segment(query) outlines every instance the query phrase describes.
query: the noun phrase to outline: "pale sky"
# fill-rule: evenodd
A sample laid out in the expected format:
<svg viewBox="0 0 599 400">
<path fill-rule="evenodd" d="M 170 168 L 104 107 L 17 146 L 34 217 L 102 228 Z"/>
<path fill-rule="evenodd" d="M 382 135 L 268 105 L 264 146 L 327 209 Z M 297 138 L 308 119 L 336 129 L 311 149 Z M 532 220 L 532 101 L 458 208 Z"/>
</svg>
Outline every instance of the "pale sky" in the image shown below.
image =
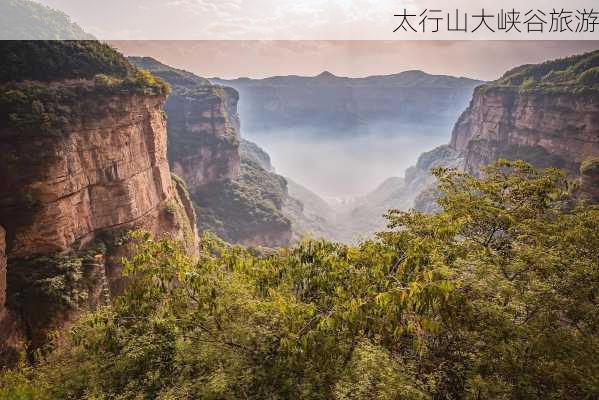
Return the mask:
<svg viewBox="0 0 599 400">
<path fill-rule="evenodd" d="M 127 55 L 150 56 L 172 66 L 185 69 L 204 77 L 221 77 L 225 78 L 248 77 L 258 78 L 276 75 L 300 75 L 313 76 L 327 70 L 339 76 L 355 77 L 398 73 L 406 70 L 419 69 L 429 73 L 462 76 L 484 80 L 494 80 L 507 70 L 522 64 L 543 62 L 547 60 L 599 49 L 599 41 L 112 41 L 111 44 Z"/>
<path fill-rule="evenodd" d="M 471 16 L 481 13 L 482 7 L 489 13 L 497 15 L 499 11 L 514 8 L 524 14 L 529 10 L 541 9 L 548 13 L 554 8 L 572 10 L 597 8 L 597 0 L 371 0 L 100 0 L 39 0 L 44 4 L 63 11 L 90 33 L 101 39 L 111 40 L 124 39 L 148 40 L 181 39 L 232 39 L 236 40 L 255 39 L 271 40 L 294 39 L 349 39 L 354 40 L 377 39 L 445 39 L 458 40 L 479 38 L 484 39 L 532 39 L 534 35 L 514 35 L 502 36 L 502 33 L 488 34 L 481 29 L 476 35 L 467 33 L 436 34 L 425 36 L 420 34 L 392 33 L 398 24 L 398 18 L 393 16 L 406 9 L 418 14 L 428 9 L 439 9 L 445 14 L 459 9 L 460 13 L 466 12 Z M 599 39 L 599 27 L 596 32 L 583 34 L 549 33 L 540 34 L 535 37 L 550 40 L 576 39 Z"/>
</svg>

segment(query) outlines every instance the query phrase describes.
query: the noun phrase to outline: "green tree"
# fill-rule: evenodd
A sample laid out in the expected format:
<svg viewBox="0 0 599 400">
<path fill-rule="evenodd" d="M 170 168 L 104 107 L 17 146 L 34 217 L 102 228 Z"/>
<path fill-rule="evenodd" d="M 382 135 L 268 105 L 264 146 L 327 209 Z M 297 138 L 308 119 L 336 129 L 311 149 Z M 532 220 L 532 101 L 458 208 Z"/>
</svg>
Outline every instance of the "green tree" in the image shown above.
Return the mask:
<svg viewBox="0 0 599 400">
<path fill-rule="evenodd" d="M 355 247 L 321 241 L 305 241 L 292 248 L 261 252 L 228 245 L 210 236 L 203 237 L 199 260 L 188 259 L 180 245 L 166 240 L 155 241 L 142 231 L 132 235 L 138 246 L 136 255 L 123 263 L 130 282 L 127 292 L 108 307 L 83 317 L 52 351 L 41 357 L 36 369 L 6 372 L 3 379 L 18 372 L 17 389 L 28 399 L 44 399 L 27 387 L 44 388 L 45 398 L 98 399 L 576 399 L 599 397 L 598 289 L 599 275 L 599 209 L 571 204 L 564 175 L 556 170 L 537 171 L 526 163 L 502 161 L 488 168 L 481 180 L 453 170 L 438 169 L 441 212 L 429 215 L 416 212 L 390 211 L 389 230 Z"/>
</svg>

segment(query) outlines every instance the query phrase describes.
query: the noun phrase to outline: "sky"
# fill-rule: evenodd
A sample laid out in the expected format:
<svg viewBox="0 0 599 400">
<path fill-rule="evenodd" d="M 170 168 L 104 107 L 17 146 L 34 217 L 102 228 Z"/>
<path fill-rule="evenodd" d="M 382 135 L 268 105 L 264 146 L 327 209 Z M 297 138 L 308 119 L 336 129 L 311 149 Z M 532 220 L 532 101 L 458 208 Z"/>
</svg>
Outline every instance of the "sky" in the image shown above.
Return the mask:
<svg viewBox="0 0 599 400">
<path fill-rule="evenodd" d="M 535 63 L 588 51 L 599 49 L 599 41 L 306 41 L 240 41 L 218 40 L 214 41 L 111 41 L 110 43 L 127 55 L 151 56 L 169 65 L 188 70 L 204 77 L 218 77 L 227 78 L 248 77 L 257 78 L 279 75 L 297 75 L 314 76 L 326 70 L 340 76 L 356 77 L 399 73 L 406 70 L 419 69 L 429 73 L 462 76 L 483 80 L 494 80 L 507 70 L 522 64 Z"/>
<path fill-rule="evenodd" d="M 535 37 L 546 39 L 599 39 L 599 29 L 592 33 L 518 34 L 514 31 L 508 34 L 481 29 L 475 34 L 456 32 L 425 35 L 394 31 L 399 24 L 397 16 L 405 10 L 419 14 L 425 10 L 436 9 L 446 12 L 457 10 L 473 16 L 481 13 L 482 8 L 495 15 L 502 9 L 507 10 L 513 8 L 523 14 L 530 10 L 542 9 L 546 14 L 554 8 L 572 10 L 597 8 L 596 0 L 504 0 L 500 2 L 496 0 L 125 0 L 39 0 L 44 4 L 63 11 L 90 33 L 101 39 L 161 39 L 232 39 L 236 40 L 253 39 L 276 40 L 285 39 L 411 39 L 418 38 L 466 39 L 479 38 L 484 39 L 505 38 L 528 39 Z"/>
</svg>

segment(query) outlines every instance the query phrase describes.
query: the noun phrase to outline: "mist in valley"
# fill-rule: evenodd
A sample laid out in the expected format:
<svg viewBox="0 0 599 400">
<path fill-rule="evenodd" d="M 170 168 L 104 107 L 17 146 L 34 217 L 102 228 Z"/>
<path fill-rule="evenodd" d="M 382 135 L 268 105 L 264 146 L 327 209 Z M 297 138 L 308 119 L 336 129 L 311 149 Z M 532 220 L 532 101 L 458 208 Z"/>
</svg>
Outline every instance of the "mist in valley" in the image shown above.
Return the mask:
<svg viewBox="0 0 599 400">
<path fill-rule="evenodd" d="M 268 132 L 242 132 L 243 137 L 258 144 L 270 155 L 273 165 L 278 173 L 291 179 L 314 192 L 336 208 L 344 208 L 360 197 L 374 191 L 382 182 L 391 177 L 403 177 L 405 170 L 415 164 L 420 154 L 438 146 L 447 143 L 451 128 L 449 124 L 432 128 L 429 126 L 409 125 L 390 127 L 380 123 L 380 127 L 374 126 L 366 127 L 361 134 L 345 135 L 341 132 L 322 131 L 304 128 L 290 128 L 286 131 Z"/>
</svg>

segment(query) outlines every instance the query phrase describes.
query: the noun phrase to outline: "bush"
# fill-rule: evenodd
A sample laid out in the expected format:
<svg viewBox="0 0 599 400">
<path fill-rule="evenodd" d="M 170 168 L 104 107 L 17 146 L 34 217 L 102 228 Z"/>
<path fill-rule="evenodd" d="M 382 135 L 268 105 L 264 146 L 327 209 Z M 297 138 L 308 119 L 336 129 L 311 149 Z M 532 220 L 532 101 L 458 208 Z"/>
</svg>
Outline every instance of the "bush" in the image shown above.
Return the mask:
<svg viewBox="0 0 599 400">
<path fill-rule="evenodd" d="M 199 260 L 186 257 L 180 244 L 166 240 L 154 241 L 143 231 L 132 235 L 137 245 L 137 253 L 123 263 L 131 283 L 114 305 L 83 317 L 31 374 L 19 373 L 19 388 L 43 388 L 45 397 L 77 399 L 117 398 L 280 399 L 586 399 L 599 397 L 599 311 L 596 299 L 599 279 L 599 208 L 582 205 L 574 208 L 565 207 L 567 188 L 563 173 L 552 169 L 540 172 L 522 161 L 501 161 L 486 170 L 482 179 L 448 169 L 437 169 L 441 211 L 430 216 L 416 212 L 390 211 L 389 230 L 355 247 L 308 239 L 292 248 L 260 254 L 240 247 L 230 247 L 209 235 L 202 239 Z M 16 372 L 4 371 L 0 382 L 5 382 Z"/>
<path fill-rule="evenodd" d="M 46 82 L 67 79 L 91 79 L 98 74 L 103 74 L 123 78 L 134 72 L 134 69 L 120 53 L 106 44 L 97 41 L 85 40 L 83 41 L 0 41 L 0 55 L 3 60 L 10 60 L 0 65 L 0 82 L 33 80 Z"/>
<path fill-rule="evenodd" d="M 587 70 L 579 76 L 578 81 L 581 84 L 588 86 L 594 86 L 599 85 L 599 67 L 595 67 Z"/>
</svg>

